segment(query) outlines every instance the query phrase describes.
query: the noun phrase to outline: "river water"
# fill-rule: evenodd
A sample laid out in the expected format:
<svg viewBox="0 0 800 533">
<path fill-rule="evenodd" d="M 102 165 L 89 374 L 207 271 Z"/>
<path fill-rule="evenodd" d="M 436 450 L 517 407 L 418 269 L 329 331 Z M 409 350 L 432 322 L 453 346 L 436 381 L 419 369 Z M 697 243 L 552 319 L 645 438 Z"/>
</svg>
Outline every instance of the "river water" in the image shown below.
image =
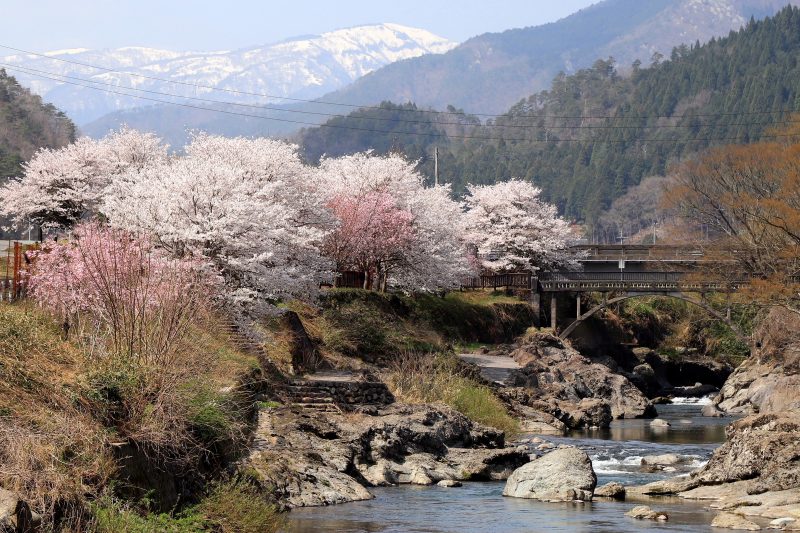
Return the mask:
<svg viewBox="0 0 800 533">
<path fill-rule="evenodd" d="M 323 508 L 296 509 L 290 513 L 286 533 L 334 532 L 343 533 L 369 532 L 396 533 L 404 532 L 438 533 L 493 532 L 501 533 L 566 532 L 606 533 L 679 531 L 684 532 L 711 532 L 710 522 L 715 514 L 699 504 L 676 498 L 650 498 L 645 501 L 574 503 L 546 503 L 529 500 L 501 497 L 505 482 L 473 482 L 457 488 L 406 486 L 370 489 L 377 497 L 373 500 Z M 669 421 L 670 428 L 651 428 L 648 420 L 616 420 L 608 430 L 578 432 L 566 437 L 546 437 L 547 441 L 576 445 L 585 451 L 592 459 L 599 486 L 611 481 L 619 481 L 626 485 L 641 484 L 677 475 L 702 466 L 725 437 L 724 428 L 732 419 L 700 417 L 701 403 L 687 403 L 658 406 L 659 417 Z M 672 453 L 685 457 L 675 472 L 643 471 L 640 464 L 642 456 Z M 669 513 L 671 519 L 665 523 L 636 520 L 623 516 L 631 507 L 642 503 Z"/>
</svg>

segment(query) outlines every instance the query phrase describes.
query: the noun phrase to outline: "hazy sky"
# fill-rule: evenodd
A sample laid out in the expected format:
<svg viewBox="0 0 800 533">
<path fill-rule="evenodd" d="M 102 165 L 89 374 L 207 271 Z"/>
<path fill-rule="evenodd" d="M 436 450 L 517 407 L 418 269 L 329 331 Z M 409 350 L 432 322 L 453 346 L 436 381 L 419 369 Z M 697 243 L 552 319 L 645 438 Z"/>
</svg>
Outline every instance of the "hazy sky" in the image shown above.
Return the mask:
<svg viewBox="0 0 800 533">
<path fill-rule="evenodd" d="M 451 39 L 461 41 L 480 33 L 551 22 L 598 1 L 596 0 L 336 0 L 194 0 L 0 0 L 0 14 L 5 22 L 0 37 L 0 44 L 39 51 L 77 47 L 100 48 L 134 45 L 186 50 L 221 50 L 268 43 L 294 36 L 318 33 L 344 27 L 380 22 L 392 22 L 424 28 Z"/>
</svg>

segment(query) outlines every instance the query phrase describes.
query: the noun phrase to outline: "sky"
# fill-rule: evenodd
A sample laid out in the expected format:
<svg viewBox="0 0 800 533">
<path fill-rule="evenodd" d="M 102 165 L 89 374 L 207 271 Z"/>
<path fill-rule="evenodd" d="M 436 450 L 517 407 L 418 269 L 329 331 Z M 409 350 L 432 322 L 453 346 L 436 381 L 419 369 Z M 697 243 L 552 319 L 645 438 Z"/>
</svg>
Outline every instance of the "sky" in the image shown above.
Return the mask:
<svg viewBox="0 0 800 533">
<path fill-rule="evenodd" d="M 113 48 L 125 46 L 137 46 L 196 51 L 227 50 L 268 43 L 296 36 L 315 34 L 346 27 L 382 22 L 392 22 L 425 29 L 455 41 L 463 41 L 475 35 L 518 27 L 537 25 L 558 20 L 598 0 L 407 0 L 292 0 L 288 1 L 260 0 L 0 0 L 0 12 L 4 20 L 14 22 L 4 24 L 0 44 L 36 51 L 76 48 Z"/>
</svg>

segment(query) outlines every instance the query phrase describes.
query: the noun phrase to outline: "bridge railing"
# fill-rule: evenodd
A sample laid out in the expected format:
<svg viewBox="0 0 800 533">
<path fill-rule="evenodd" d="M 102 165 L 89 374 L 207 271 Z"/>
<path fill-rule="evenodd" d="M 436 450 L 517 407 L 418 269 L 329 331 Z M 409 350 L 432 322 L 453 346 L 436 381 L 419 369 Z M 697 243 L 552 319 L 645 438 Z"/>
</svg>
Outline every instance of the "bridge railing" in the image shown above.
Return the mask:
<svg viewBox="0 0 800 533">
<path fill-rule="evenodd" d="M 461 285 L 461 289 L 483 289 L 490 288 L 494 289 L 503 288 L 509 288 L 528 289 L 532 288 L 535 281 L 533 274 L 529 272 L 523 272 L 521 273 L 487 274 L 462 280 Z"/>
<path fill-rule="evenodd" d="M 693 261 L 702 260 L 706 254 L 702 248 L 694 246 L 666 245 L 577 245 L 571 247 L 571 250 L 584 255 L 586 260 L 605 261 L 628 260 Z"/>
<path fill-rule="evenodd" d="M 593 281 L 624 281 L 671 282 L 679 282 L 687 275 L 683 272 L 628 272 L 624 271 L 620 272 L 584 272 L 577 271 L 573 272 L 542 272 L 539 276 L 539 282 Z"/>
<path fill-rule="evenodd" d="M 700 279 L 685 272 L 660 272 L 656 271 L 640 272 L 622 272 L 550 272 L 541 274 L 538 281 L 541 291 L 548 292 L 570 291 L 575 292 L 608 292 L 612 291 L 667 292 L 681 291 L 690 292 L 728 292 L 737 290 L 742 286 L 750 282 L 737 276 L 722 280 Z"/>
</svg>

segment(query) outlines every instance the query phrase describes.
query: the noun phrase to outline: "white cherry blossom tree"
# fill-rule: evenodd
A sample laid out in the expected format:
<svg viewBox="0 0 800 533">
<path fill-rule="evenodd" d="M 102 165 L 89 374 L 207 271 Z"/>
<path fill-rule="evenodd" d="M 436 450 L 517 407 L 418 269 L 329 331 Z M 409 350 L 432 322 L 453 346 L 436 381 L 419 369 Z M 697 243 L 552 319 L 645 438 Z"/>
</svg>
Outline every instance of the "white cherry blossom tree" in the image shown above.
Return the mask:
<svg viewBox="0 0 800 533">
<path fill-rule="evenodd" d="M 102 209 L 112 225 L 133 231 L 145 231 L 155 236 L 160 246 L 180 257 L 188 255 L 207 259 L 221 273 L 227 284 L 232 300 L 238 303 L 259 303 L 291 297 L 312 298 L 332 270 L 330 261 L 320 255 L 319 248 L 331 222 L 331 218 L 314 189 L 310 187 L 310 172 L 299 160 L 296 146 L 270 139 L 226 138 L 199 133 L 186 148 L 186 154 L 124 174 L 108 188 Z"/>
<path fill-rule="evenodd" d="M 469 239 L 474 243 L 484 268 L 497 271 L 519 269 L 537 270 L 548 266 L 573 266 L 576 260 L 569 252 L 569 241 L 572 237 L 569 223 L 559 216 L 555 206 L 542 201 L 539 197 L 541 190 L 529 182 L 521 180 L 512 180 L 491 185 L 468 186 L 469 194 L 466 199 L 469 234 Z"/>
<path fill-rule="evenodd" d="M 72 226 L 78 221 L 96 212 L 109 184 L 122 173 L 143 169 L 147 166 L 166 159 L 167 149 L 156 136 L 125 128 L 101 140 L 95 140 L 85 137 L 79 139 L 74 143 L 59 149 L 41 149 L 23 168 L 23 175 L 8 182 L 0 191 L 0 215 L 9 217 L 16 228 L 32 223 L 48 228 L 66 229 Z"/>
</svg>

